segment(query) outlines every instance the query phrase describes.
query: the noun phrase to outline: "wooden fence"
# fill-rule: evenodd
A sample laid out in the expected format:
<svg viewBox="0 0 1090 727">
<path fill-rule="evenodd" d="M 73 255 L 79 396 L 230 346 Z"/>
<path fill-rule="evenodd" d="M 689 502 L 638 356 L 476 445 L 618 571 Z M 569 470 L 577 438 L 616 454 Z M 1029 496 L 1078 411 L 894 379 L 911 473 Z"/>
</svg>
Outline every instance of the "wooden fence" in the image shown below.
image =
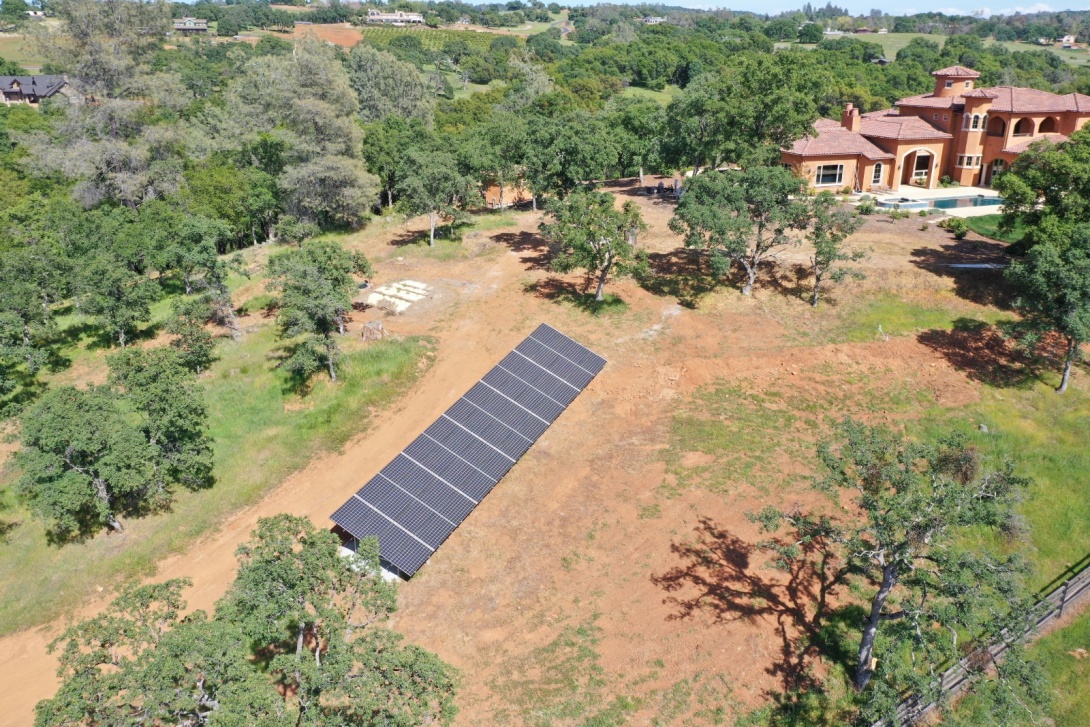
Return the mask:
<svg viewBox="0 0 1090 727">
<path fill-rule="evenodd" d="M 998 660 L 1011 645 L 1042 629 L 1047 624 L 1063 615 L 1067 607 L 1082 597 L 1090 596 L 1090 553 L 1071 567 L 1040 591 L 1043 595 L 1035 610 L 1039 614 L 1034 624 L 1024 633 L 1004 640 L 989 647 L 988 652 L 993 660 Z M 980 654 L 974 654 L 962 660 L 943 673 L 940 684 L 941 691 L 947 695 L 955 695 L 967 685 L 970 679 L 969 658 L 979 659 Z M 918 697 L 909 697 L 897 707 L 897 719 L 902 724 L 912 724 L 937 708 L 937 702 L 923 704 Z M 891 727 L 893 723 L 887 718 L 874 723 L 871 727 Z"/>
</svg>

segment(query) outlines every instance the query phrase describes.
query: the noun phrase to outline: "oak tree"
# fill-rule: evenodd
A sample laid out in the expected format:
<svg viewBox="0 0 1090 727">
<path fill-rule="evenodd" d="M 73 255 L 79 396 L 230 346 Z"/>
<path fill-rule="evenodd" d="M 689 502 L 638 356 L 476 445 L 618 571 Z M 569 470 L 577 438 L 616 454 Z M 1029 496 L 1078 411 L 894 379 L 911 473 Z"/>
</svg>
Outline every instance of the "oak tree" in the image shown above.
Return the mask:
<svg viewBox="0 0 1090 727">
<path fill-rule="evenodd" d="M 814 284 L 811 300 L 812 307 L 818 307 L 821 284 L 826 277 L 835 282 L 839 282 L 847 277 L 862 278 L 863 273 L 853 268 L 839 267 L 840 263 L 861 261 L 865 256 L 865 252 L 861 250 L 848 251 L 844 246 L 845 241 L 861 227 L 863 222 L 859 217 L 842 208 L 835 196 L 828 192 L 821 192 L 811 202 L 811 224 L 805 238 L 815 247 L 811 260 L 811 267 L 814 277 Z"/>
<path fill-rule="evenodd" d="M 1090 226 L 1084 225 L 1077 228 L 1066 244 L 1047 241 L 1036 244 L 1029 250 L 1024 259 L 1014 261 L 1006 272 L 1006 277 L 1016 291 L 1015 307 L 1023 314 L 1023 318 L 1013 328 L 1025 344 L 1032 345 L 1038 343 L 1043 335 L 1051 333 L 1058 334 L 1063 340 L 1065 349 L 1062 376 L 1057 392 L 1066 392 L 1074 364 L 1081 359 L 1083 345 L 1090 341 Z"/>
<path fill-rule="evenodd" d="M 543 234 L 553 243 L 557 253 L 552 263 L 554 270 L 565 273 L 580 268 L 596 278 L 595 302 L 603 301 L 605 284 L 611 274 L 635 274 L 646 268 L 646 254 L 636 248 L 637 235 L 645 226 L 637 206 L 630 201 L 620 210 L 616 209 L 614 195 L 580 188 L 564 198 L 551 201 L 547 210 L 553 221 L 542 225 Z"/>
<path fill-rule="evenodd" d="M 755 167 L 745 171 L 728 170 L 701 174 L 689 181 L 669 225 L 671 230 L 684 236 L 686 246 L 705 250 L 710 253 L 713 269 L 718 274 L 725 275 L 735 263 L 745 270 L 746 279 L 742 289 L 743 295 L 750 295 L 761 268 L 776 250 L 798 242 L 787 232 L 806 229 L 810 218 L 809 206 L 805 200 L 805 182 L 781 167 Z"/>
</svg>

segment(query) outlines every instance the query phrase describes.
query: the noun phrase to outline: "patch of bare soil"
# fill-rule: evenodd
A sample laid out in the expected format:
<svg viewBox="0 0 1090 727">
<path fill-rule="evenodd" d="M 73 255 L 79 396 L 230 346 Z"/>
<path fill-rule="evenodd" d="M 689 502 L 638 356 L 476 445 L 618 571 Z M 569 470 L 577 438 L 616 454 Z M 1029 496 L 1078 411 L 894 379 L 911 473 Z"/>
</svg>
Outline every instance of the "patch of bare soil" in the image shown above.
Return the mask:
<svg viewBox="0 0 1090 727">
<path fill-rule="evenodd" d="M 627 311 L 594 317 L 551 292 L 584 284 L 576 275 L 558 280 L 548 269 L 548 248 L 536 233 L 541 214 L 515 215 L 515 224 L 466 242 L 467 255 L 445 260 L 405 245 L 423 231 L 421 219 L 402 225 L 380 222 L 351 241 L 377 264 L 376 284 L 409 278 L 433 286 L 434 298 L 396 317 L 371 308 L 353 313 L 353 335 L 368 321 L 379 320 L 390 334 L 434 336 L 436 361 L 415 388 L 340 454 L 318 459 L 267 496 L 261 504 L 230 516 L 220 530 L 160 565 L 156 580 L 188 575 L 195 583 L 187 595 L 191 608 L 210 608 L 235 576 L 235 547 L 247 538 L 259 517 L 290 511 L 328 526 L 328 515 L 543 320 L 606 357 L 608 365 L 411 582 L 404 584 L 394 627 L 465 672 L 459 724 L 494 724 L 505 699 L 489 686 L 504 676 L 505 665 L 556 638 L 561 629 L 599 613 L 601 663 L 607 674 L 656 672 L 635 691 L 661 689 L 698 673 L 724 673 L 742 707 L 757 706 L 790 676 L 783 668 L 795 638 L 812 627 L 803 611 L 815 585 L 764 569 L 754 549 L 759 534 L 743 514 L 772 502 L 806 501 L 806 491 L 771 480 L 758 488 L 738 481 L 725 492 L 692 487 L 669 499 L 659 495 L 673 411 L 700 387 L 721 380 L 796 391 L 820 403 L 832 388 L 879 388 L 907 380 L 946 407 L 973 401 L 977 386 L 933 348 L 909 338 L 855 345 L 798 346 L 784 310 L 807 311 L 804 302 L 765 289 L 749 300 L 732 291 L 693 295 L 691 290 L 647 289 L 627 280 L 609 285 L 628 305 Z M 0 725 L 28 725 L 34 702 L 53 693 L 55 660 L 44 648 L 61 623 L 0 639 L 0 668 L 7 686 L 0 694 Z M 874 287 L 893 281 L 937 291 L 954 283 L 916 264 L 916 250 L 943 251 L 944 233 L 873 223 L 860 236 L 876 249 L 867 270 L 888 272 Z M 673 204 L 615 185 L 613 190 L 637 199 L 650 228 L 642 240 L 661 271 L 693 264 L 666 227 Z M 77 617 L 100 610 L 104 599 L 79 607 Z M 839 383 L 831 383 L 829 371 L 847 372 Z M 706 459 L 693 453 L 687 465 L 701 466 Z"/>
</svg>

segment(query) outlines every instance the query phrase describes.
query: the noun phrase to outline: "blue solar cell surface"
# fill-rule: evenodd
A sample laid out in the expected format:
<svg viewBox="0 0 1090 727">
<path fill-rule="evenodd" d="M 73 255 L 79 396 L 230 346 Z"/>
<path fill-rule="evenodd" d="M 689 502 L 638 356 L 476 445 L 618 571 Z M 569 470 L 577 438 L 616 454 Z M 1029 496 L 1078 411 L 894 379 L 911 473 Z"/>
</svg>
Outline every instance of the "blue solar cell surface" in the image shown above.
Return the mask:
<svg viewBox="0 0 1090 727">
<path fill-rule="evenodd" d="M 330 517 L 355 538 L 378 537 L 380 556 L 407 575 L 413 575 L 563 411 L 604 367 L 605 359 L 543 323 L 539 327 Z"/>
</svg>

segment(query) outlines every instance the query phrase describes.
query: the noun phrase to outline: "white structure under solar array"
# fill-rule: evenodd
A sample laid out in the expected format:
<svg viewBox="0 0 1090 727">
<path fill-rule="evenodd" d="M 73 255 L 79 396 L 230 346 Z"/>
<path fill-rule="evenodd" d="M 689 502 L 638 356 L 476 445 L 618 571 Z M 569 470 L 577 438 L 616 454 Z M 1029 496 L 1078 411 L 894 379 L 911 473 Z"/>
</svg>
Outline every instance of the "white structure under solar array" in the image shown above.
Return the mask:
<svg viewBox="0 0 1090 727">
<path fill-rule="evenodd" d="M 330 517 L 354 538 L 378 537 L 381 560 L 408 577 L 415 573 L 605 365 L 606 360 L 545 324 L 540 326 Z"/>
</svg>

